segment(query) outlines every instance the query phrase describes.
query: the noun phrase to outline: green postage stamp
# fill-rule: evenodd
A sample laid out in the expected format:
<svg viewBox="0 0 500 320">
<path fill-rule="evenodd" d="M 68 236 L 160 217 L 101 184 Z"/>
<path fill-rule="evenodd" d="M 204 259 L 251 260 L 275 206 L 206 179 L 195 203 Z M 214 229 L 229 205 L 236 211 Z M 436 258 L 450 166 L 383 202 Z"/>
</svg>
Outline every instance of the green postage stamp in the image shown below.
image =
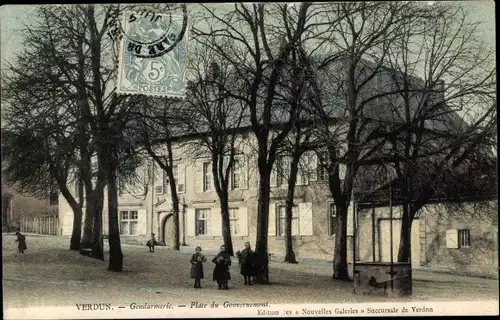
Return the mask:
<svg viewBox="0 0 500 320">
<path fill-rule="evenodd" d="M 188 39 L 187 24 L 187 15 L 173 15 L 169 13 L 157 13 L 145 10 L 137 12 L 126 12 L 123 16 L 123 36 L 120 43 L 119 54 L 117 93 L 122 94 L 137 94 L 183 98 L 186 90 L 186 81 L 185 77 L 188 51 L 187 46 Z"/>
</svg>

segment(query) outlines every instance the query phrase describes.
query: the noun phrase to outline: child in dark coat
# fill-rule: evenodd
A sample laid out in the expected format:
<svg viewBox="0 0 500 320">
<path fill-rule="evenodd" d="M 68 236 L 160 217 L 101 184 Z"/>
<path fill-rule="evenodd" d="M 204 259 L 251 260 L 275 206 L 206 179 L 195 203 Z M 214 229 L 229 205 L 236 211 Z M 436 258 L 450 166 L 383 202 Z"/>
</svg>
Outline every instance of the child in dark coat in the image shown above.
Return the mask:
<svg viewBox="0 0 500 320">
<path fill-rule="evenodd" d="M 152 233 L 152 237 L 151 238 L 153 239 L 148 240 L 146 244 L 149 248 L 149 252 L 154 252 L 154 247 L 156 243 L 155 235 L 156 234 Z"/>
<path fill-rule="evenodd" d="M 251 277 L 254 276 L 254 253 L 251 247 L 249 242 L 245 242 L 245 249 L 236 253 L 238 260 L 240 268 L 240 272 L 244 277 L 244 285 L 251 285 Z"/>
<path fill-rule="evenodd" d="M 16 232 L 17 240 L 16 238 L 15 242 L 18 242 L 18 247 L 19 253 L 24 253 L 24 249 L 25 251 L 27 248 L 25 237 L 25 236 L 21 234 L 19 230 L 17 230 Z"/>
<path fill-rule="evenodd" d="M 202 254 L 202 250 L 200 246 L 196 247 L 196 252 L 192 256 L 190 261 L 191 263 L 191 278 L 196 280 L 195 281 L 194 288 L 201 288 L 201 281 L 204 277 L 203 268 L 203 262 L 206 262 L 206 257 Z"/>
<path fill-rule="evenodd" d="M 217 281 L 219 291 L 220 290 L 228 290 L 228 280 L 230 280 L 230 276 L 229 267 L 231 264 L 231 259 L 230 255 L 226 251 L 225 245 L 220 246 L 220 251 L 212 261 L 215 265 L 213 273 L 213 281 Z"/>
</svg>

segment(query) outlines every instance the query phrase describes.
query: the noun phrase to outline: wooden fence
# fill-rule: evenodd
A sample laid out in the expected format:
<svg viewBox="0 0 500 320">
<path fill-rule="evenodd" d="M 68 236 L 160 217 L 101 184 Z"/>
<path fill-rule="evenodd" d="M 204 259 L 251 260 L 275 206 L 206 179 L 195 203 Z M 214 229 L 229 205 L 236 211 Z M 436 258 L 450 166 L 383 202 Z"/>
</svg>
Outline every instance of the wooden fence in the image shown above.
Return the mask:
<svg viewBox="0 0 500 320">
<path fill-rule="evenodd" d="M 50 217 L 22 217 L 20 221 L 20 228 L 22 233 L 31 233 L 51 235 L 58 235 L 59 225 L 59 221 L 58 217 L 48 216 Z"/>
</svg>

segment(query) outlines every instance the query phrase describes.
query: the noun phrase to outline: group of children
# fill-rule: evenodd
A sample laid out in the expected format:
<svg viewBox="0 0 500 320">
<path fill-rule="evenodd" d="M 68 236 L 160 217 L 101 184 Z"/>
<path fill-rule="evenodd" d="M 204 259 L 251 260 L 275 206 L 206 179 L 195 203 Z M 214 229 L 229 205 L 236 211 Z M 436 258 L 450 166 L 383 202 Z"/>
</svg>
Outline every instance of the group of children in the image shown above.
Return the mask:
<svg viewBox="0 0 500 320">
<path fill-rule="evenodd" d="M 215 265 L 213 272 L 213 281 L 217 282 L 219 290 L 228 290 L 228 282 L 231 278 L 229 268 L 231 265 L 231 258 L 224 245 L 221 245 L 219 253 L 211 260 Z M 254 274 L 255 266 L 254 252 L 252 250 L 249 242 L 245 242 L 245 249 L 236 253 L 239 262 L 240 272 L 244 277 L 244 285 L 251 285 Z M 201 281 L 204 277 L 203 267 L 203 263 L 207 261 L 206 257 L 203 255 L 201 247 L 198 246 L 195 253 L 191 256 L 191 276 L 195 281 L 194 288 L 201 288 Z M 19 228 L 16 233 L 19 253 L 23 253 L 27 249 L 25 236 L 21 234 Z M 155 239 L 153 233 L 153 241 L 149 240 L 147 244 L 151 252 L 154 252 Z"/>
<path fill-rule="evenodd" d="M 227 251 L 226 253 L 226 247 L 222 245 L 219 252 L 212 260 L 215 265 L 213 272 L 213 281 L 217 282 L 219 290 L 228 290 L 228 281 L 231 279 L 229 269 L 231 265 L 231 257 Z M 245 249 L 236 253 L 240 268 L 240 273 L 245 277 L 245 285 L 250 285 L 252 284 L 251 280 L 254 275 L 254 255 L 249 242 L 245 242 Z M 191 278 L 195 280 L 194 288 L 201 288 L 201 281 L 204 277 L 203 268 L 203 263 L 207 261 L 206 257 L 202 253 L 202 249 L 198 246 L 190 261 L 191 263 Z"/>
</svg>

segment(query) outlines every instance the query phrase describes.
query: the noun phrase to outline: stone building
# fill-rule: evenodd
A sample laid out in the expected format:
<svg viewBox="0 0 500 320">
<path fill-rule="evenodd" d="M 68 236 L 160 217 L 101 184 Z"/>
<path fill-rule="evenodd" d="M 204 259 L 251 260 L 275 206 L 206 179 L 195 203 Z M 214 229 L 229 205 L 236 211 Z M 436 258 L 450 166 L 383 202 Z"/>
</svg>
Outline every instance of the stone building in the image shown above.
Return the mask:
<svg viewBox="0 0 500 320">
<path fill-rule="evenodd" d="M 200 154 L 200 147 L 195 134 L 178 137 L 173 147 L 175 164 L 174 173 L 178 195 L 181 203 L 180 226 L 180 243 L 184 245 L 215 249 L 223 243 L 219 200 L 214 188 L 209 154 Z M 334 228 L 336 221 L 335 207 L 328 190 L 325 172 L 313 151 L 302 156 L 295 196 L 295 207 L 293 211 L 292 232 L 295 254 L 301 258 L 332 259 L 334 246 Z M 157 240 L 170 246 L 173 242 L 173 221 L 168 180 L 161 170 L 153 169 L 151 162 L 138 169 L 139 182 L 132 186 L 122 188 L 119 197 L 119 219 L 122 242 L 145 243 L 154 232 Z M 247 240 L 255 246 L 258 195 L 257 144 L 249 126 L 244 120 L 238 138 L 236 164 L 231 170 L 229 197 L 230 221 L 234 249 L 242 248 Z M 282 256 L 285 250 L 284 228 L 285 202 L 290 161 L 285 155 L 276 162 L 272 177 L 269 216 L 268 248 L 270 253 Z M 360 247 L 357 254 L 357 259 L 387 260 L 387 215 L 388 209 L 386 204 L 376 206 L 375 228 L 380 228 L 378 235 L 369 233 L 373 223 L 364 226 L 362 211 L 357 217 L 361 234 L 357 241 Z M 412 231 L 413 263 L 417 265 L 444 265 L 428 255 L 436 248 L 427 246 L 435 241 L 432 236 L 442 224 L 432 224 L 420 217 Z M 458 132 L 463 129 L 465 122 L 450 109 L 442 116 L 425 122 L 426 129 Z M 384 108 L 384 101 L 380 99 L 366 104 L 363 115 L 376 122 L 393 123 L 405 119 L 395 119 L 391 106 Z M 63 234 L 71 234 L 72 212 L 64 198 L 60 197 L 61 230 Z M 391 87 L 391 73 L 384 68 L 380 75 L 372 79 L 367 89 L 383 91 Z M 352 262 L 354 225 L 353 203 L 349 206 L 348 229 L 348 259 Z M 339 132 L 343 132 L 341 121 L 343 110 L 336 110 L 337 103 L 331 102 L 329 113 L 340 125 Z M 431 99 L 436 99 L 438 106 L 443 99 L 444 84 L 440 82 Z M 425 233 L 425 250 L 419 248 L 421 233 Z M 105 209 L 103 221 L 105 235 L 107 232 L 107 214 Z M 361 190 L 356 189 L 352 200 L 357 199 Z M 332 84 L 331 78 L 319 83 Z M 340 65 L 333 74 L 340 75 Z M 376 253 L 369 254 L 375 245 Z M 341 180 L 344 169 L 340 166 Z M 359 189 L 364 188 L 363 184 L 358 184 Z M 416 85 L 423 81 L 416 79 Z M 417 108 L 417 103 L 409 107 Z M 396 225 L 394 230 L 400 230 Z M 381 240 L 376 237 L 382 235 Z"/>
<path fill-rule="evenodd" d="M 490 176 L 476 177 L 468 173 L 470 179 L 474 179 L 476 187 L 463 181 L 458 176 L 454 179 L 458 187 L 454 187 L 455 195 L 452 199 L 443 199 L 433 196 L 422 209 L 418 211 L 411 228 L 411 262 L 414 267 L 427 267 L 443 269 L 451 269 L 468 272 L 498 276 L 498 198 L 496 190 L 496 175 Z M 360 196 L 359 201 L 356 205 L 357 231 L 357 261 L 370 262 L 390 262 L 392 253 L 392 261 L 396 262 L 400 241 L 403 204 L 398 190 L 398 181 L 394 179 L 391 183 L 394 189 L 392 208 L 388 205 L 388 197 L 379 197 L 388 194 L 387 184 L 369 195 Z M 392 234 L 392 250 L 391 247 L 391 232 Z"/>
<path fill-rule="evenodd" d="M 180 238 L 181 244 L 206 248 L 218 248 L 223 242 L 219 199 L 214 189 L 209 157 L 188 158 L 189 150 L 184 141 L 176 149 L 176 155 L 174 172 L 178 195 L 181 203 L 180 226 Z M 300 257 L 311 257 L 323 259 L 332 259 L 335 216 L 324 173 L 312 151 L 302 164 L 296 189 L 295 206 L 293 213 L 292 231 L 295 252 Z M 138 169 L 138 176 L 143 177 L 145 182 L 122 188 L 119 197 L 119 214 L 121 238 L 123 242 L 128 242 L 144 244 L 150 237 L 151 232 L 155 233 L 157 240 L 170 246 L 173 242 L 173 224 L 170 191 L 166 175 L 155 166 L 154 179 L 147 179 L 151 172 L 151 164 Z M 256 153 L 252 151 L 255 146 L 247 140 L 240 147 L 231 175 L 229 196 L 230 220 L 233 243 L 236 249 L 244 247 L 244 242 L 249 241 L 254 245 L 256 233 L 258 176 L 256 166 Z M 271 195 L 269 221 L 269 252 L 281 255 L 284 250 L 284 214 L 287 180 L 274 170 L 271 180 Z M 66 200 L 60 195 L 60 221 L 63 235 L 71 235 L 73 214 Z M 105 235 L 107 232 L 107 215 L 105 206 L 103 222 Z M 287 161 L 284 156 L 281 161 L 286 172 Z M 352 223 L 349 227 L 349 235 L 352 235 Z"/>
<path fill-rule="evenodd" d="M 463 199 L 460 214 L 443 200 L 434 199 L 420 211 L 412 225 L 411 238 L 411 257 L 413 266 L 448 268 L 486 273 L 495 273 L 498 267 L 497 214 L 496 192 L 491 192 L 487 198 Z M 208 249 L 217 249 L 223 242 L 219 199 L 214 189 L 209 157 L 190 158 L 191 153 L 187 142 L 182 140 L 175 149 L 176 159 L 174 174 L 181 206 L 180 223 L 180 245 L 199 246 Z M 334 242 L 335 206 L 329 195 L 325 174 L 314 153 L 309 153 L 301 163 L 296 191 L 292 228 L 294 249 L 297 257 L 331 260 L 333 256 Z M 167 245 L 173 244 L 173 224 L 169 186 L 167 176 L 155 166 L 154 180 L 148 178 L 152 172 L 150 165 L 138 169 L 139 180 L 144 181 L 121 189 L 119 199 L 119 219 L 122 242 L 145 244 L 152 232 L 156 234 L 156 239 Z M 252 152 L 254 145 L 246 140 L 240 147 L 230 179 L 229 201 L 232 238 L 235 249 L 242 248 L 247 240 L 255 245 L 257 212 L 258 174 L 256 167 L 256 153 Z M 390 209 L 387 202 L 367 198 L 360 192 L 355 192 L 349 211 L 348 224 L 348 259 L 352 261 L 353 226 L 358 227 L 356 261 L 390 261 Z M 285 250 L 284 225 L 284 212 L 287 187 L 285 177 L 280 177 L 275 169 L 271 181 L 271 195 L 269 217 L 269 253 L 283 257 Z M 392 211 L 393 225 L 393 260 L 397 261 L 401 222 L 401 202 L 395 198 Z M 72 225 L 72 212 L 66 201 L 61 196 L 59 209 L 62 233 L 70 236 Z M 287 162 L 284 158 L 277 162 L 286 176 Z M 107 234 L 107 216 L 105 207 L 104 218 L 104 233 Z M 477 205 L 478 201 L 487 201 L 487 205 Z M 354 222 L 353 207 L 357 208 Z"/>
</svg>

